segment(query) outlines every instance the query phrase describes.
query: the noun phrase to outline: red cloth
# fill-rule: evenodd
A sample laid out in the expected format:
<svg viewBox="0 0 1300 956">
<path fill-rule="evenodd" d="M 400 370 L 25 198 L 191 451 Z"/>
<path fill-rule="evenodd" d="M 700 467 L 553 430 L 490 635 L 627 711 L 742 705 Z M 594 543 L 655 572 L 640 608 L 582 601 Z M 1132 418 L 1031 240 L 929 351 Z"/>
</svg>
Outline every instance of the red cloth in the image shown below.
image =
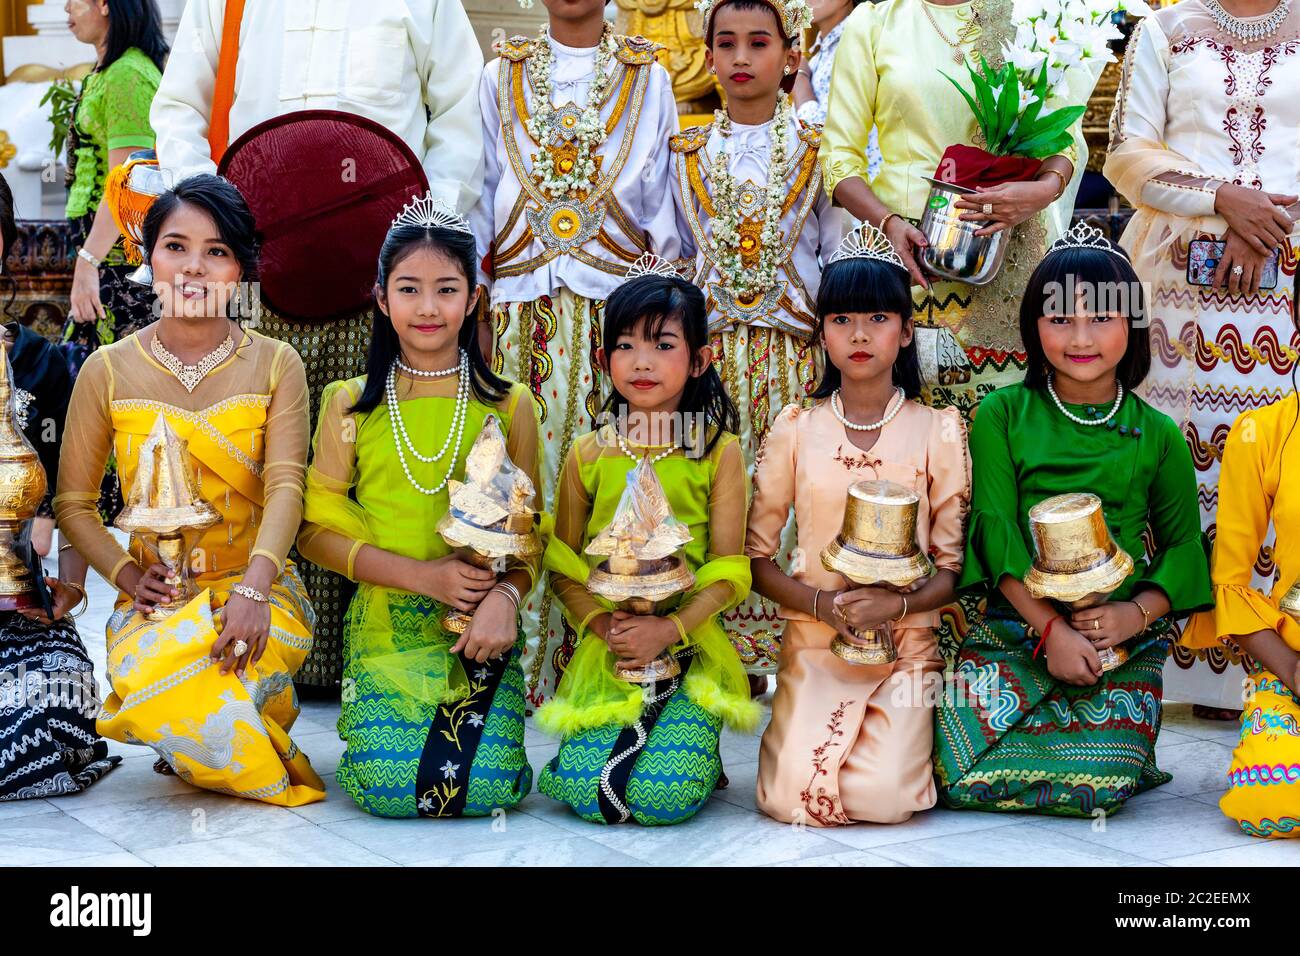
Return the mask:
<svg viewBox="0 0 1300 956">
<path fill-rule="evenodd" d="M 946 149 L 936 171 L 934 179 L 971 189 L 990 188 L 1009 182 L 1033 180 L 1041 168 L 1042 160 L 1018 156 L 997 156 L 977 147 L 959 144 L 953 144 Z"/>
</svg>

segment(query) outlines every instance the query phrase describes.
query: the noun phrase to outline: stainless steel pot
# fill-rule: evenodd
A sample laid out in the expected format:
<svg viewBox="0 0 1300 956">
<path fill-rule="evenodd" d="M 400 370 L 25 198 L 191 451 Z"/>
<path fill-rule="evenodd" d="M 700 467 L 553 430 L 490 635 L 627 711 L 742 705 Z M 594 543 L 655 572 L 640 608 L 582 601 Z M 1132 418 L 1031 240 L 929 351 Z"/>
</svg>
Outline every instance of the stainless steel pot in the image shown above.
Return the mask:
<svg viewBox="0 0 1300 956">
<path fill-rule="evenodd" d="M 925 271 L 936 277 L 978 286 L 991 282 L 1001 267 L 1007 251 L 1007 230 L 989 236 L 976 236 L 975 232 L 985 224 L 977 221 L 963 221 L 958 218 L 962 211 L 954 206 L 957 200 L 975 191 L 968 188 L 926 177 L 931 186 L 920 228 L 929 243 L 920 253 L 920 264 Z"/>
</svg>

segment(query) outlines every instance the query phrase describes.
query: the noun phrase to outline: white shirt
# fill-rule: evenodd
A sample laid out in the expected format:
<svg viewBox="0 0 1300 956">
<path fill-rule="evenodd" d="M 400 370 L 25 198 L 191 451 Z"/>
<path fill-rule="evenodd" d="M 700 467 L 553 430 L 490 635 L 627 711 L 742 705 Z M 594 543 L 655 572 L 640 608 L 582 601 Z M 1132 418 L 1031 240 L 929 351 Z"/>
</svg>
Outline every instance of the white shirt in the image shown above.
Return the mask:
<svg viewBox="0 0 1300 956">
<path fill-rule="evenodd" d="M 633 225 L 644 231 L 650 251 L 671 260 L 679 257 L 681 244 L 670 190 L 671 162 L 668 138 L 678 130 L 677 110 L 670 79 L 663 67 L 656 63 L 635 70 L 649 72 L 635 128 L 628 128 L 635 115 L 634 96 L 617 124 L 595 150 L 605 172 L 613 166 L 627 136 L 631 139 L 629 153 L 609 192 Z M 498 58 L 483 68 L 479 88 L 485 150 L 484 188 L 471 217 L 480 252 L 484 254 L 508 219 L 524 189 L 508 153 L 507 137 L 513 135 L 522 164 L 531 171 L 533 154 L 537 149 L 512 104 L 508 118 L 501 115 L 498 98 L 502 59 Z M 491 285 L 491 305 L 531 301 L 564 288 L 587 298 L 604 299 L 624 281 L 623 276 L 602 270 L 564 253 L 519 275 L 480 276 L 480 281 Z M 556 107 L 571 104 L 583 110 L 594 75 L 597 48 L 573 48 L 550 40 L 552 55 L 552 102 Z M 611 93 L 600 115 L 608 121 L 616 106 L 623 65 L 616 56 L 611 58 Z M 627 251 L 639 248 L 607 211 L 602 224 L 607 235 Z M 627 265 L 592 237 L 580 249 L 625 272 Z M 495 244 L 498 251 L 512 248 L 528 226 L 526 214 L 518 215 L 508 235 Z M 544 254 L 544 244 L 535 236 L 509 263 L 522 263 Z M 539 204 L 528 198 L 526 209 L 536 210 Z M 532 99 L 525 72 L 525 96 Z"/>
<path fill-rule="evenodd" d="M 781 329 L 804 337 L 811 333 L 822 267 L 844 236 L 845 222 L 842 211 L 832 206 L 821 185 L 821 165 L 813 159 L 811 174 L 797 199 L 782 219 L 783 234 L 790 251 L 777 268 L 776 283 L 783 288 L 789 305 L 778 306 L 763 317 L 745 319 L 743 324 Z M 730 329 L 741 322 L 737 313 L 726 306 L 727 293 L 720 288 L 721 276 L 712 247 L 712 221 L 695 196 L 687 172 L 687 153 L 674 154 L 674 194 L 683 223 L 684 256 L 695 260 L 694 282 L 705 291 L 710 307 L 710 326 L 712 330 Z M 767 185 L 770 162 L 769 130 L 774 120 L 760 125 L 731 124 L 732 131 L 725 141 L 728 166 L 742 197 L 748 188 L 761 192 Z M 787 194 L 794 189 L 807 150 L 814 148 L 800 138 L 798 121 L 791 117 L 787 131 Z M 712 124 L 706 144 L 699 150 L 701 178 L 710 192 L 708 173 L 724 140 L 716 125 Z M 763 213 L 761 203 L 752 216 L 761 220 Z M 699 242 L 694 229 L 702 231 L 705 241 Z"/>
<path fill-rule="evenodd" d="M 247 3 L 242 19 L 229 142 L 266 119 L 307 109 L 332 109 L 367 117 L 398 135 L 422 162 L 434 194 L 465 212 L 478 197 L 482 166 L 480 129 L 474 82 L 483 57 L 460 0 L 257 0 Z M 179 24 L 176 41 L 150 112 L 161 166 L 177 181 L 195 173 L 215 171 L 207 138 L 226 0 L 188 0 Z"/>
</svg>

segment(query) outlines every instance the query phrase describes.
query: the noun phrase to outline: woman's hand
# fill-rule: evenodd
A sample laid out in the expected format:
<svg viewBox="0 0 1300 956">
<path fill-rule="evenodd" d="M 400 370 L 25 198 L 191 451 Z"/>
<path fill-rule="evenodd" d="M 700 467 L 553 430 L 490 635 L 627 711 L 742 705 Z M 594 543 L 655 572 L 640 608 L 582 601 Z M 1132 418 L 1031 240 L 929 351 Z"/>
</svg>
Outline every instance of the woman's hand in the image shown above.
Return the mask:
<svg viewBox="0 0 1300 956">
<path fill-rule="evenodd" d="M 100 281 L 99 270 L 78 255 L 75 260 L 74 273 L 70 296 L 70 316 L 77 322 L 93 322 L 105 316 L 105 311 L 100 296 Z"/>
<path fill-rule="evenodd" d="M 1225 236 L 1225 248 L 1213 278 L 1213 287 L 1227 287 L 1231 296 L 1254 295 L 1258 292 L 1264 266 L 1272 253 L 1261 253 L 1236 232 L 1230 229 Z M 1241 273 L 1236 272 L 1236 266 L 1241 266 Z"/>
<path fill-rule="evenodd" d="M 922 271 L 917 260 L 920 249 L 928 244 L 924 234 L 904 218 L 898 215 L 887 216 L 884 231 L 886 237 L 902 260 L 914 284 L 929 288 L 929 282 Z"/>
<path fill-rule="evenodd" d="M 52 607 L 52 617 L 46 615 L 43 609 L 39 607 L 22 609 L 19 613 L 31 620 L 46 625 L 61 620 L 83 600 L 84 590 L 78 590 L 56 578 L 47 576 L 43 579 L 50 591 Z"/>
<path fill-rule="evenodd" d="M 1064 682 L 1076 686 L 1094 686 L 1102 673 L 1097 651 L 1087 639 L 1071 627 L 1066 626 L 1064 620 L 1058 620 L 1045 643 L 1047 669 L 1051 675 Z"/>
<path fill-rule="evenodd" d="M 612 615 L 606 637 L 606 641 L 611 650 L 626 666 L 633 667 L 647 665 L 679 640 L 680 634 L 672 619 L 653 615 L 634 615 L 621 611 L 615 611 Z"/>
<path fill-rule="evenodd" d="M 1005 183 L 999 186 L 987 189 L 980 189 L 957 200 L 955 206 L 969 211 L 958 215 L 961 220 L 971 222 L 983 222 L 988 223 L 974 233 L 978 236 L 986 236 L 1015 227 L 1049 206 L 1057 198 L 1056 181 L 1054 177 L 1048 179 Z M 986 205 L 993 207 L 990 213 L 983 212 Z"/>
<path fill-rule="evenodd" d="M 1075 612 L 1070 619 L 1071 626 L 1099 651 L 1127 641 L 1145 629 L 1145 619 L 1138 607 L 1130 601 L 1106 602 L 1097 607 Z"/>
<path fill-rule="evenodd" d="M 269 636 L 271 613 L 269 603 L 256 601 L 238 594 L 232 593 L 221 611 L 219 636 L 212 646 L 211 657 L 222 662 L 220 673 L 225 674 L 233 670 L 241 678 L 249 665 L 256 665 L 264 652 Z M 237 653 L 239 641 L 244 643 L 243 653 Z"/>
<path fill-rule="evenodd" d="M 421 571 L 410 590 L 430 597 L 448 606 L 467 613 L 473 612 L 488 592 L 497 583 L 497 575 L 490 571 L 475 567 L 452 554 L 442 558 L 421 562 Z"/>
<path fill-rule="evenodd" d="M 513 602 L 507 595 L 499 591 L 487 593 L 474 611 L 470 625 L 451 648 L 451 653 L 462 653 L 468 658 L 480 663 L 507 654 L 517 639 L 517 611 Z"/>
<path fill-rule="evenodd" d="M 1258 254 L 1269 256 L 1290 234 L 1294 224 L 1283 207 L 1296 203 L 1300 196 L 1270 193 L 1233 184 L 1226 183 L 1219 186 L 1215 192 L 1214 209 L 1227 223 L 1230 229 Z"/>
<path fill-rule="evenodd" d="M 856 587 L 838 593 L 834 598 L 833 603 L 850 625 L 859 630 L 879 627 L 883 624 L 890 623 L 904 611 L 904 600 L 902 594 L 880 587 Z"/>
<path fill-rule="evenodd" d="M 163 563 L 155 563 L 146 568 L 131 592 L 134 603 L 134 609 L 141 614 L 149 614 L 157 604 L 172 601 L 179 597 L 180 593 L 172 578 L 169 569 Z"/>
</svg>

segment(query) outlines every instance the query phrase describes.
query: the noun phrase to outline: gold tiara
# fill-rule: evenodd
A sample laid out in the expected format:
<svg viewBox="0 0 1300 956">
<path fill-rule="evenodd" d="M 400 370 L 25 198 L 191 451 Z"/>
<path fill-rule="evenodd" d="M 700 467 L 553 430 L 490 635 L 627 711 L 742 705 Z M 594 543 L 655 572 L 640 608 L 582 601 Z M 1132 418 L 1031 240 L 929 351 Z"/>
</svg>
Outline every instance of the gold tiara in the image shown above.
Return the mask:
<svg viewBox="0 0 1300 956">
<path fill-rule="evenodd" d="M 887 263 L 906 270 L 906 266 L 882 231 L 869 223 L 864 222 L 847 234 L 829 260 L 827 264 L 849 259 L 870 259 Z"/>
<path fill-rule="evenodd" d="M 776 12 L 786 39 L 798 39 L 803 31 L 811 26 L 813 21 L 812 10 L 806 0 L 760 0 Z M 708 34 L 712 17 L 716 10 L 725 5 L 729 0 L 698 0 L 694 7 L 704 18 L 704 34 Z"/>
<path fill-rule="evenodd" d="M 683 277 L 673 262 L 652 253 L 643 253 L 629 268 L 626 274 L 628 280 L 649 275 L 682 279 Z"/>
<path fill-rule="evenodd" d="M 424 195 L 409 202 L 393 220 L 390 229 L 406 226 L 412 226 L 426 228 L 441 228 L 473 235 L 468 220 L 458 214 L 442 200 L 434 197 L 431 192 Z"/>
</svg>

